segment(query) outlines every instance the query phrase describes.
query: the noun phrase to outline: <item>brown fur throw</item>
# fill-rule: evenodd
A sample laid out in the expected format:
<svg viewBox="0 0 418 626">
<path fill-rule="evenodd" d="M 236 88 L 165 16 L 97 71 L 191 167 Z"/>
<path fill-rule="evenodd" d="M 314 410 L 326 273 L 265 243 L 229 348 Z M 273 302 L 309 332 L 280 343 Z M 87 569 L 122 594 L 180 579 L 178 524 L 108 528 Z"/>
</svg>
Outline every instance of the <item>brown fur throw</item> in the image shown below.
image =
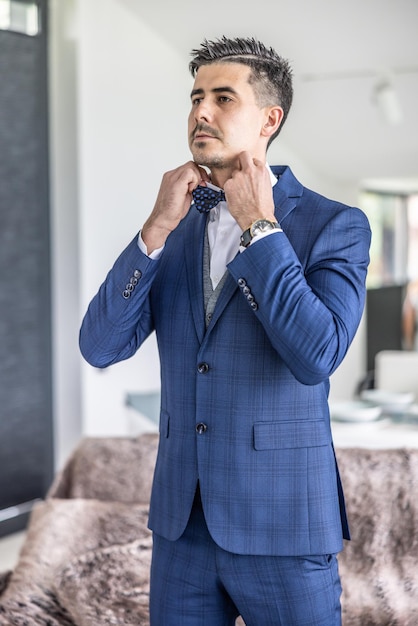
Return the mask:
<svg viewBox="0 0 418 626">
<path fill-rule="evenodd" d="M 117 624 L 132 624 L 139 626 L 149 624 L 149 572 L 152 544 L 150 536 L 125 545 L 93 550 L 70 562 L 59 574 L 55 582 L 54 587 L 61 604 L 70 608 L 72 617 L 78 626 L 89 626 Z"/>
<path fill-rule="evenodd" d="M 148 505 L 157 441 L 155 437 L 144 435 L 138 439 L 124 438 L 85 439 L 79 445 L 51 486 L 46 501 L 37 505 L 32 513 L 25 542 L 18 563 L 0 600 L 0 624 L 6 626 L 74 626 L 135 623 L 139 626 L 148 624 L 147 596 L 151 547 L 151 534 L 147 529 Z M 120 606 L 124 607 L 123 593 L 132 593 L 132 589 L 121 590 L 120 582 L 126 574 L 115 566 L 120 552 L 119 561 L 125 561 L 132 581 L 136 580 L 137 622 L 126 621 Z M 100 580 L 103 586 L 94 592 L 93 588 Z M 80 599 L 88 587 L 89 593 L 84 595 L 84 605 Z M 109 588 L 103 593 L 105 583 Z M 115 598 L 120 590 L 120 599 Z"/>
<path fill-rule="evenodd" d="M 391 450 L 339 449 L 337 455 L 345 491 L 352 538 L 339 557 L 343 591 L 342 601 L 343 611 L 343 624 L 347 626 L 418 626 L 418 450 L 395 449 Z"/>
<path fill-rule="evenodd" d="M 139 614 L 144 612 L 144 595 L 148 594 L 148 582 L 151 547 L 151 534 L 146 528 L 148 512 L 147 505 L 79 499 L 67 500 L 51 499 L 36 506 L 31 516 L 27 537 L 20 555 L 19 562 L 10 579 L 9 584 L 0 599 L 0 624 L 29 626 L 41 624 L 47 626 L 74 626 L 133 623 L 124 620 L 118 607 L 117 594 L 131 593 L 135 588 Z M 124 579 L 127 583 L 130 576 L 130 582 L 135 581 L 135 586 L 124 589 L 119 586 Z M 124 559 L 128 563 L 127 579 L 123 571 Z M 137 620 L 137 625 L 148 624 L 148 620 Z M 84 604 L 79 601 L 83 595 Z M 119 571 L 116 565 L 119 559 Z"/>
<path fill-rule="evenodd" d="M 10 571 L 0 572 L 0 597 L 8 585 L 12 572 Z"/>
<path fill-rule="evenodd" d="M 84 439 L 53 484 L 45 502 L 36 506 L 30 520 L 27 537 L 14 573 L 0 576 L 0 626 L 78 626 L 127 625 L 148 626 L 148 595 L 151 536 L 146 527 L 148 503 L 158 437 L 152 434 L 133 439 L 123 438 Z M 343 626 L 417 626 L 418 619 L 418 450 L 388 450 L 338 449 L 337 454 L 346 495 L 352 538 L 340 556 L 340 570 L 343 586 Z"/>
<path fill-rule="evenodd" d="M 144 434 L 137 438 L 84 438 L 69 459 L 64 468 L 56 477 L 48 493 L 48 498 L 83 498 L 107 501 L 117 501 L 129 503 L 149 502 L 158 442 L 158 436 L 154 434 Z"/>
</svg>

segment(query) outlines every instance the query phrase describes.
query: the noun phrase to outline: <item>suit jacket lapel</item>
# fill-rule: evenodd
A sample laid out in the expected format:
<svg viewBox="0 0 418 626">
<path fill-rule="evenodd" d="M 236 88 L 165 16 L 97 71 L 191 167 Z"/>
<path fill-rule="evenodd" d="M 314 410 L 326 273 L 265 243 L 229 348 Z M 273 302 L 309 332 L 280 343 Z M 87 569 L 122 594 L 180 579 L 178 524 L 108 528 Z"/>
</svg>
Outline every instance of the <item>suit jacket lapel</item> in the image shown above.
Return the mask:
<svg viewBox="0 0 418 626">
<path fill-rule="evenodd" d="M 285 166 L 273 166 L 271 169 L 278 178 L 278 182 L 273 188 L 273 193 L 275 208 L 275 212 L 278 222 L 281 224 L 289 213 L 296 207 L 298 200 L 302 195 L 303 191 L 303 187 L 294 176 L 289 167 Z"/>
<path fill-rule="evenodd" d="M 279 223 L 296 207 L 298 199 L 303 194 L 303 187 L 294 176 L 290 169 L 286 166 L 272 167 L 273 173 L 280 179 L 273 189 L 273 193 L 275 208 L 275 213 Z M 208 335 L 216 323 L 238 287 L 232 276 L 229 273 L 228 276 L 217 301 L 212 320 L 207 330 Z"/>
<path fill-rule="evenodd" d="M 199 213 L 192 207 L 191 211 L 186 219 L 190 223 L 186 224 L 186 235 L 184 239 L 184 252 L 186 265 L 188 286 L 193 318 L 198 338 L 201 344 L 205 333 L 205 327 L 203 285 L 203 251 L 204 233 L 206 222 L 204 216 Z"/>
<path fill-rule="evenodd" d="M 225 308 L 235 292 L 238 288 L 236 283 L 228 271 L 227 277 L 219 295 L 216 304 L 211 321 L 207 329 L 207 334 L 209 334 L 213 327 L 216 323 Z"/>
<path fill-rule="evenodd" d="M 186 264 L 190 299 L 196 332 L 200 343 L 207 337 L 214 326 L 238 287 L 229 273 L 217 301 L 213 317 L 206 332 L 205 323 L 205 318 L 203 288 L 203 247 L 206 222 L 204 216 L 193 210 L 186 219 L 188 220 L 186 235 L 184 239 Z M 296 207 L 298 199 L 302 194 L 303 187 L 292 174 L 291 169 L 283 165 L 271 168 L 279 180 L 273 189 L 276 216 L 279 223 L 283 222 L 286 216 Z"/>
</svg>

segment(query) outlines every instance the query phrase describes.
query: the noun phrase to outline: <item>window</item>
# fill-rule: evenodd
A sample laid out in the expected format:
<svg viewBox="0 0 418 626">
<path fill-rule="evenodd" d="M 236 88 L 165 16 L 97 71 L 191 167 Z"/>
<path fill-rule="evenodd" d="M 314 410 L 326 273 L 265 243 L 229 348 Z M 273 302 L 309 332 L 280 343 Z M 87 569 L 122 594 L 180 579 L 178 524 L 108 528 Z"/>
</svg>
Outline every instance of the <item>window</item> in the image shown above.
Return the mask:
<svg viewBox="0 0 418 626">
<path fill-rule="evenodd" d="M 368 217 L 370 222 L 372 233 L 372 242 L 370 252 L 370 263 L 368 275 L 368 287 L 378 287 L 396 284 L 405 284 L 410 280 L 418 277 L 418 194 L 412 195 L 406 195 L 366 191 L 361 194 L 360 205 Z"/>
<path fill-rule="evenodd" d="M 40 32 L 40 18 L 39 3 L 33 0 L 0 0 L 0 29 L 20 33 L 31 36 L 37 36 Z"/>
<path fill-rule="evenodd" d="M 408 226 L 408 252 L 407 267 L 408 279 L 413 280 L 418 278 L 418 194 L 409 197 L 407 202 Z"/>
<path fill-rule="evenodd" d="M 367 368 L 369 372 L 374 371 L 376 354 L 383 350 L 401 350 L 414 345 L 414 334 L 410 330 L 411 326 L 405 324 L 405 299 L 408 288 L 418 280 L 418 194 L 406 194 L 366 191 L 361 194 L 360 205 L 368 216 L 372 231 L 372 242 L 370 252 L 370 262 L 367 283 Z"/>
</svg>

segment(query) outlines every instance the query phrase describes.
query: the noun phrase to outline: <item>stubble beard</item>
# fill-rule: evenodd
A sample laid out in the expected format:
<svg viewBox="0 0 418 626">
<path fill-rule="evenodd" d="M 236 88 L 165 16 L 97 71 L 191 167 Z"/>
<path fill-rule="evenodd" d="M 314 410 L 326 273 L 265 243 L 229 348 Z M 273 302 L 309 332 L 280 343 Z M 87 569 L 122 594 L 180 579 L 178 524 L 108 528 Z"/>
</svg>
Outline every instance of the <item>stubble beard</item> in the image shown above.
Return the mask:
<svg viewBox="0 0 418 626">
<path fill-rule="evenodd" d="M 215 169 L 222 170 L 230 167 L 230 163 L 228 159 L 219 154 L 207 154 L 206 150 L 207 146 L 205 142 L 194 142 L 192 149 L 192 153 L 194 161 L 200 165 L 207 167 L 211 170 Z"/>
<path fill-rule="evenodd" d="M 202 131 L 206 132 L 211 136 L 222 143 L 222 136 L 220 132 L 212 128 L 208 125 L 204 123 L 199 123 L 190 135 L 190 148 L 195 162 L 212 170 L 217 169 L 222 170 L 230 166 L 229 160 L 225 159 L 221 154 L 212 152 L 213 146 L 209 147 L 207 142 L 204 140 L 193 140 L 197 132 Z"/>
</svg>

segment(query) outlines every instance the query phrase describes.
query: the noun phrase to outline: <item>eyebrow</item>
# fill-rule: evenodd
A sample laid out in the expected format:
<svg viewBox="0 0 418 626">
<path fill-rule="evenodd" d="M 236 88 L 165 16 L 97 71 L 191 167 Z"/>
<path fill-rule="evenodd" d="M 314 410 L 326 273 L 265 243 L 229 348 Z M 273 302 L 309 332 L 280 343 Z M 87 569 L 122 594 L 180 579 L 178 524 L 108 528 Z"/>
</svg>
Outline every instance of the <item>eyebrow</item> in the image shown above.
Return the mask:
<svg viewBox="0 0 418 626">
<path fill-rule="evenodd" d="M 238 93 L 232 87 L 226 86 L 222 86 L 224 87 L 217 87 L 212 89 L 211 92 L 214 93 L 230 93 L 234 95 L 238 95 Z M 196 95 L 201 95 L 205 93 L 203 89 L 201 89 L 203 88 L 193 89 L 190 96 L 191 98 Z"/>
</svg>

